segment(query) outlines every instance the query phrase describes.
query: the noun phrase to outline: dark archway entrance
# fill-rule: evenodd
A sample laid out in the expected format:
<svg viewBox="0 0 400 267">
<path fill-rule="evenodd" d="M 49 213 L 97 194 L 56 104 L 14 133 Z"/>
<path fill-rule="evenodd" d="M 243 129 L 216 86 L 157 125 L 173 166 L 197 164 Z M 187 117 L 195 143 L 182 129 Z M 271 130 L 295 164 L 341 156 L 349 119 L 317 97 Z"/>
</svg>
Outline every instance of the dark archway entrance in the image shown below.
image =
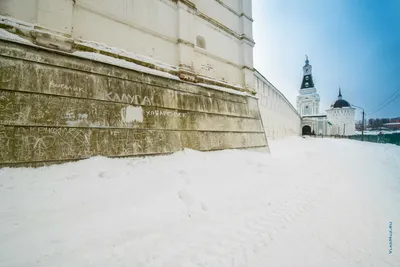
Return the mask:
<svg viewBox="0 0 400 267">
<path fill-rule="evenodd" d="M 306 127 L 305 125 L 302 129 L 302 135 L 311 135 L 311 127 L 306 125 Z"/>
</svg>

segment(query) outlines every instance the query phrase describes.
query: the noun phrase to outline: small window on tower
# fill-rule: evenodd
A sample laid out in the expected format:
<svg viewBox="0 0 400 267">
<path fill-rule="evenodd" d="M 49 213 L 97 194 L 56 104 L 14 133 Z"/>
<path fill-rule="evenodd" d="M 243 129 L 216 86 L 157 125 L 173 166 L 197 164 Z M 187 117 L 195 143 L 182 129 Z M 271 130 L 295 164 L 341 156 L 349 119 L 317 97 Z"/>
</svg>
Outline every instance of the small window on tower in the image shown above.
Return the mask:
<svg viewBox="0 0 400 267">
<path fill-rule="evenodd" d="M 309 76 L 306 76 L 305 79 L 307 82 L 309 80 Z"/>
<path fill-rule="evenodd" d="M 197 36 L 196 39 L 196 43 L 197 47 L 199 47 L 205 49 L 206 49 L 206 42 L 204 38 L 205 37 L 199 36 Z"/>
<path fill-rule="evenodd" d="M 307 83 L 306 81 L 305 86 L 308 87 L 309 85 L 308 81 Z"/>
</svg>

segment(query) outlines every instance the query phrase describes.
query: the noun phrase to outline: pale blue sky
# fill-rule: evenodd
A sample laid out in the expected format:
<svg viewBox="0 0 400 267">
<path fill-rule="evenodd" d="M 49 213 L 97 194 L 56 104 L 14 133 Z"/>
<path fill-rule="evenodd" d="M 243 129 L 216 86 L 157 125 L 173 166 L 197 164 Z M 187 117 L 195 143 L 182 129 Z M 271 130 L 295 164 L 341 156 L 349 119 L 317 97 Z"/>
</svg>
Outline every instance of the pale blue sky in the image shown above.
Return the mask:
<svg viewBox="0 0 400 267">
<path fill-rule="evenodd" d="M 337 97 L 339 85 L 342 89 L 343 98 L 352 104 L 365 107 L 366 113 L 370 113 L 396 91 L 400 89 L 400 0 L 253 0 L 254 36 L 256 44 L 254 51 L 255 67 L 281 91 L 295 105 L 302 78 L 302 69 L 305 59 L 305 53 L 309 56 L 310 63 L 313 67 L 313 75 L 316 86 L 321 98 L 321 110 L 326 110 Z M 369 117 L 400 117 L 400 97 L 380 111 L 369 115 Z"/>
</svg>

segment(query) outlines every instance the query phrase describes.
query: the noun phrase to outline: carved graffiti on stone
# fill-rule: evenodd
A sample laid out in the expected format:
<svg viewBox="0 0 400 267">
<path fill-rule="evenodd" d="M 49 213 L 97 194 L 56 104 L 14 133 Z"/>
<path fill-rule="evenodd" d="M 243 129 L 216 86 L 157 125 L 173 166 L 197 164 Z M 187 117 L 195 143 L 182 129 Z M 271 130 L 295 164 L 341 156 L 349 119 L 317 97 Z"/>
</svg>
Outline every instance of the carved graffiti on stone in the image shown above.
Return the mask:
<svg viewBox="0 0 400 267">
<path fill-rule="evenodd" d="M 147 96 L 141 97 L 143 96 L 137 95 L 133 95 L 122 93 L 124 94 L 120 94 L 113 92 L 106 92 L 105 95 L 105 99 L 107 100 L 119 102 L 123 102 L 135 105 L 152 105 L 152 103 L 149 97 Z"/>
<path fill-rule="evenodd" d="M 4 58 L 2 58 L 2 61 L 0 67 L 1 70 L 0 75 L 3 86 L 8 83 L 12 81 L 18 73 L 17 68 L 18 70 L 18 67 L 16 63 Z"/>
<path fill-rule="evenodd" d="M 1 145 L 0 154 L 0 159 L 5 160 L 9 160 L 10 158 L 10 152 L 12 151 L 10 146 L 10 142 L 12 139 L 12 137 L 8 136 L 7 132 L 5 127 L 0 126 L 0 147 Z"/>
<path fill-rule="evenodd" d="M 168 111 L 156 110 L 152 110 L 150 111 L 146 111 L 145 114 L 147 116 L 154 116 L 159 117 L 157 116 L 174 117 L 185 117 L 186 115 L 185 113 L 181 113 L 176 111 Z"/>
<path fill-rule="evenodd" d="M 29 127 L 25 128 L 15 128 L 15 148 L 17 160 L 46 160 L 51 158 L 56 159 L 67 159 L 74 158 L 78 156 L 85 156 L 90 155 L 90 135 L 88 134 L 88 130 L 73 128 L 61 128 L 43 127 L 37 128 Z"/>
<path fill-rule="evenodd" d="M 86 113 L 79 113 L 79 110 L 69 110 L 62 115 L 61 118 L 66 120 L 66 124 L 69 126 L 74 126 L 85 125 L 88 119 L 89 115 Z"/>
<path fill-rule="evenodd" d="M 16 135 L 16 139 L 18 139 L 19 143 L 17 151 L 19 152 L 19 158 L 25 158 L 32 153 L 36 158 L 41 158 L 45 156 L 47 151 L 54 146 L 56 139 L 52 134 L 45 134 L 40 136 L 31 134 L 30 135 L 27 131 L 22 134 L 19 130 Z"/>
<path fill-rule="evenodd" d="M 129 131 L 125 130 L 112 130 L 110 133 L 111 136 L 113 136 L 113 149 L 115 154 L 122 155 L 131 155 L 144 152 L 143 151 L 143 147 L 141 143 L 141 137 L 139 133 L 133 133 Z"/>
<path fill-rule="evenodd" d="M 65 84 L 59 83 L 60 84 L 54 83 L 51 79 L 50 84 L 50 89 L 60 89 L 64 91 L 75 92 L 79 92 L 77 93 L 83 92 L 83 88 L 82 87 L 74 86 L 70 86 Z"/>
</svg>

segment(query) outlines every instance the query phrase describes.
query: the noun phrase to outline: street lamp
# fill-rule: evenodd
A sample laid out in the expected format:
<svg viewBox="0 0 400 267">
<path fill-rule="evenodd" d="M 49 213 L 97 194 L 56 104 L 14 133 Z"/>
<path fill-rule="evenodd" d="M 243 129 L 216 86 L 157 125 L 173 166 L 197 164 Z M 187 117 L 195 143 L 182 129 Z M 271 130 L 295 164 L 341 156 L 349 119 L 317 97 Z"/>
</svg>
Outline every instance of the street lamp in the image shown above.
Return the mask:
<svg viewBox="0 0 400 267">
<path fill-rule="evenodd" d="M 364 108 L 353 105 L 350 105 L 356 108 L 358 108 L 362 110 L 362 130 L 361 141 L 363 141 L 364 137 L 364 124 L 365 126 L 364 121 L 364 117 L 365 115 Z"/>
</svg>

